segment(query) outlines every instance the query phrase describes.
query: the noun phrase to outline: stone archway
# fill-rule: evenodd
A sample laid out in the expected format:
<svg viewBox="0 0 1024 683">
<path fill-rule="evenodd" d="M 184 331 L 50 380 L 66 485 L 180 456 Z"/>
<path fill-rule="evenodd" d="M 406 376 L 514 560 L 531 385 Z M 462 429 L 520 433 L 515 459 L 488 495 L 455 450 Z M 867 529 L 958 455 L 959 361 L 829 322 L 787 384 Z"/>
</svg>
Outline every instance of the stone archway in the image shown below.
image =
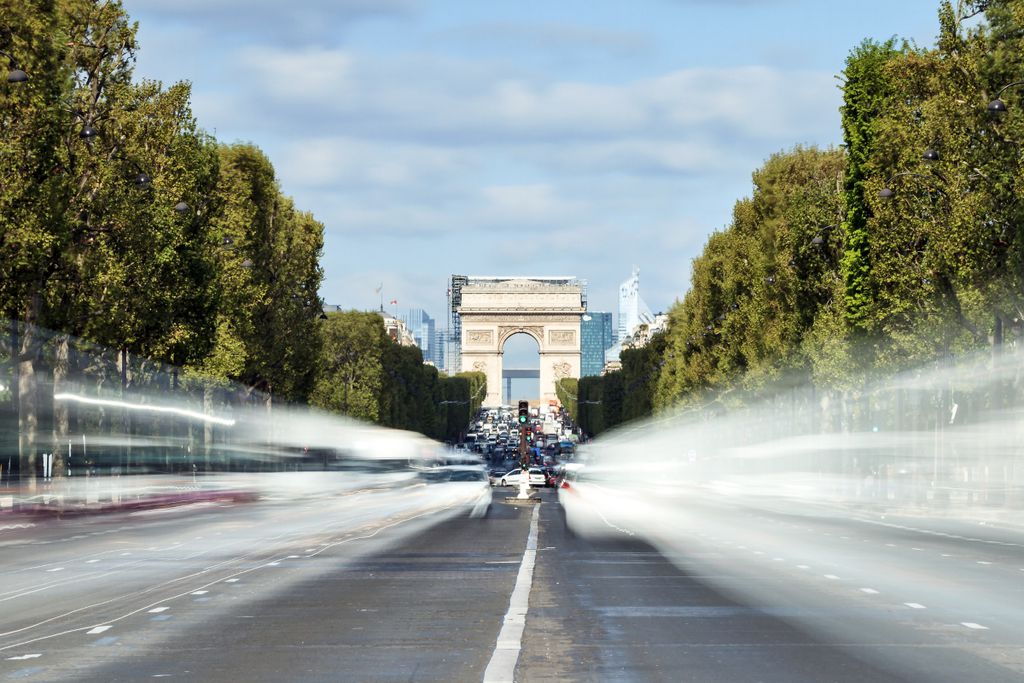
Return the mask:
<svg viewBox="0 0 1024 683">
<path fill-rule="evenodd" d="M 471 278 L 461 289 L 461 304 L 457 310 L 462 327 L 461 340 L 462 371 L 483 371 L 487 377 L 487 395 L 484 406 L 501 406 L 503 351 L 505 342 L 515 334 L 525 333 L 537 340 L 540 356 L 540 401 L 556 400 L 555 383 L 560 377 L 580 377 L 580 319 L 585 311 L 583 284 L 573 278 Z"/>
</svg>

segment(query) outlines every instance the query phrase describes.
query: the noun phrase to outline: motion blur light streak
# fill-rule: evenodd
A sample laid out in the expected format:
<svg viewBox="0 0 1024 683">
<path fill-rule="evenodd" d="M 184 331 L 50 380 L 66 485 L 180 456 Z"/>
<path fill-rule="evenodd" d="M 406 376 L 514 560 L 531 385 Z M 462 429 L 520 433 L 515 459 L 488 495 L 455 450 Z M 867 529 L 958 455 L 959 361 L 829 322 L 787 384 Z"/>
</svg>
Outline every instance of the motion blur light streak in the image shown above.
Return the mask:
<svg viewBox="0 0 1024 683">
<path fill-rule="evenodd" d="M 809 633 L 825 634 L 855 651 L 870 647 L 872 659 L 913 680 L 921 680 L 921 662 L 913 647 L 950 647 L 1007 669 L 1007 676 L 1024 676 L 1024 601 L 1018 579 L 1024 552 L 1024 354 L 1008 347 L 1002 354 L 978 356 L 871 381 L 844 392 L 797 386 L 762 397 L 729 395 L 613 432 L 580 449 L 579 466 L 568 471 L 569 486 L 558 491 L 570 528 L 583 537 L 621 539 L 634 534 L 656 547 L 677 565 L 742 604 L 784 617 Z M 982 634 L 995 634 L 996 641 L 981 642 Z"/>
<path fill-rule="evenodd" d="M 120 408 L 137 411 L 173 414 L 205 422 L 227 426 L 234 426 L 236 420 L 208 415 L 180 408 L 134 403 L 109 399 L 101 399 L 65 393 L 58 393 L 53 396 L 54 400 L 71 401 L 93 405 Z"/>
</svg>

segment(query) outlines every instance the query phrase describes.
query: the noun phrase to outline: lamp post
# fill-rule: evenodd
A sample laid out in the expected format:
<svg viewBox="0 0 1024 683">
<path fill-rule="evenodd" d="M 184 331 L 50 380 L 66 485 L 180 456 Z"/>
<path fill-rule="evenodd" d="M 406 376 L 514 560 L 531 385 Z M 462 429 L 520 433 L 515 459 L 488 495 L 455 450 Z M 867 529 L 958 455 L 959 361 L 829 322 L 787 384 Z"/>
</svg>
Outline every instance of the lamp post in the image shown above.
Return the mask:
<svg viewBox="0 0 1024 683">
<path fill-rule="evenodd" d="M 903 171 L 890 176 L 883 187 L 879 192 L 878 197 L 882 199 L 887 200 L 894 198 L 896 193 L 892 188 L 893 181 L 897 178 L 905 176 L 915 177 L 920 179 L 929 180 L 929 176 L 924 174 L 912 171 Z M 942 188 L 932 184 L 932 188 L 937 190 L 944 195 L 947 193 Z M 935 155 L 935 161 L 939 158 L 938 153 L 933 150 L 927 150 L 925 156 L 930 152 Z M 942 178 L 940 174 L 938 177 Z"/>
<path fill-rule="evenodd" d="M 7 83 L 23 83 L 29 80 L 28 74 L 22 69 L 20 67 L 15 59 L 8 53 L 0 50 L 0 55 L 7 58 L 10 66 L 7 78 Z"/>
<path fill-rule="evenodd" d="M 988 112 L 994 115 L 999 115 L 1007 113 L 1008 109 L 1005 101 L 1001 99 L 1001 95 L 1007 90 L 1014 87 L 1024 86 L 1024 80 L 1009 83 L 1001 88 L 997 93 L 995 98 L 987 105 Z"/>
</svg>

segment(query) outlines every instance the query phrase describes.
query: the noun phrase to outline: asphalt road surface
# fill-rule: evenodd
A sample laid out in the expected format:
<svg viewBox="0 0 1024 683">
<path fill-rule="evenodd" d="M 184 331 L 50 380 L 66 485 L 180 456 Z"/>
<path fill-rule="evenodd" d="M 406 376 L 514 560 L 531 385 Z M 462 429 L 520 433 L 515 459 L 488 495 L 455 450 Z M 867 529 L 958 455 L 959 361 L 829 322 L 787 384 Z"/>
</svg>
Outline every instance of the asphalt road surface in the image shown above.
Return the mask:
<svg viewBox="0 0 1024 683">
<path fill-rule="evenodd" d="M 1022 681 L 1021 548 L 991 529 L 981 538 L 899 522 L 871 524 L 746 509 L 718 509 L 719 524 L 650 542 L 621 528 L 601 540 L 572 535 L 553 491 L 543 491 L 540 508 L 493 503 L 490 515 L 478 520 L 407 490 L 384 490 L 298 504 L 286 501 L 214 505 L 26 526 L 7 522 L 0 534 L 0 681 L 138 681 L 159 678 L 188 681 L 447 681 L 522 681 Z M 514 608 L 524 576 L 530 579 L 524 629 Z M 495 666 L 496 648 L 519 653 L 506 672 Z M 507 634 L 520 631 L 522 640 L 510 644 Z"/>
</svg>

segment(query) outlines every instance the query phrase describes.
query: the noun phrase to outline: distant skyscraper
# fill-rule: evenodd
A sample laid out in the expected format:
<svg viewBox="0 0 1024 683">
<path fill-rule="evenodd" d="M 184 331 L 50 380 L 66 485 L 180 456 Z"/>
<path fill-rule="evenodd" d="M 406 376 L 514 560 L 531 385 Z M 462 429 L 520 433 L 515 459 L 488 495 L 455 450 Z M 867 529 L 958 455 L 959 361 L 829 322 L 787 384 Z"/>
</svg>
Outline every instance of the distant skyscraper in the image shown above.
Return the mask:
<svg viewBox="0 0 1024 683">
<path fill-rule="evenodd" d="M 446 367 L 447 359 L 448 333 L 444 330 L 436 330 L 434 338 L 434 351 L 432 360 L 437 368 L 447 374 L 452 374 L 450 370 Z"/>
<path fill-rule="evenodd" d="M 631 277 L 620 285 L 619 292 L 618 327 L 617 340 L 620 344 L 633 333 L 637 326 L 643 323 L 651 323 L 654 319 L 652 312 L 640 297 L 639 288 L 639 269 L 634 267 Z"/>
<path fill-rule="evenodd" d="M 435 322 L 423 309 L 410 309 L 405 321 L 408 328 L 412 334 L 417 346 L 421 349 L 424 361 L 429 361 L 440 368 L 436 356 L 437 346 Z"/>
<path fill-rule="evenodd" d="M 581 377 L 600 375 L 605 362 L 605 351 L 614 345 L 615 339 L 613 335 L 612 312 L 588 312 L 581 318 Z"/>
</svg>

